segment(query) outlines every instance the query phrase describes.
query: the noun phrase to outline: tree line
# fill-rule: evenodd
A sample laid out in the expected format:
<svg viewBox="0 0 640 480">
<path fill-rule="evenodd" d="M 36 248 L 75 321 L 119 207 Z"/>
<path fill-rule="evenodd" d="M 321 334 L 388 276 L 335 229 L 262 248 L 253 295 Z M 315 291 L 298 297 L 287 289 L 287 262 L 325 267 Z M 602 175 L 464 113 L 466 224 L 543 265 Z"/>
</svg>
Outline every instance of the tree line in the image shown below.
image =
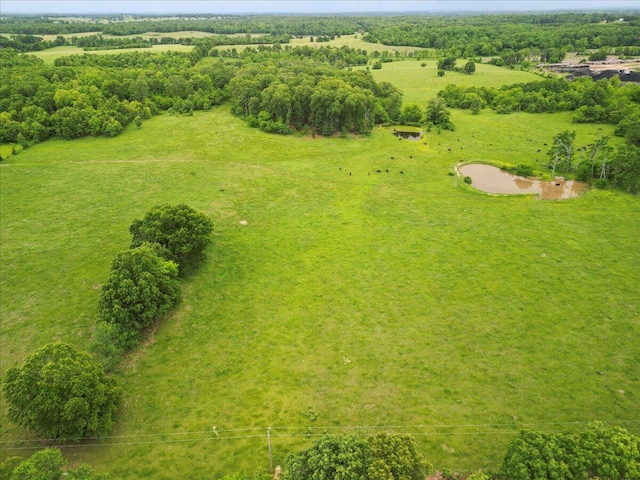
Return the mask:
<svg viewBox="0 0 640 480">
<path fill-rule="evenodd" d="M 192 52 L 166 52 L 158 54 L 149 52 L 132 52 L 113 55 L 79 55 L 58 59 L 54 67 L 46 66 L 36 57 L 19 55 L 12 49 L 3 49 L 0 53 L 0 67 L 3 71 L 3 81 L 0 87 L 0 141 L 4 143 L 17 143 L 26 147 L 53 137 L 69 139 L 90 135 L 115 136 L 133 121 L 140 127 L 143 120 L 160 111 L 171 108 L 182 113 L 209 108 L 226 100 L 225 86 L 233 75 L 235 68 L 222 64 L 205 67 L 194 67 L 199 58 L 197 48 Z"/>
<path fill-rule="evenodd" d="M 116 379 L 107 373 L 112 371 L 125 353 L 136 346 L 143 332 L 168 313 L 180 298 L 179 276 L 184 276 L 196 270 L 204 259 L 204 250 L 209 243 L 213 225 L 208 217 L 183 204 L 174 205 L 162 204 L 151 208 L 142 219 L 134 220 L 130 228 L 132 241 L 129 249 L 116 255 L 112 263 L 107 281 L 102 285 L 97 311 L 97 325 L 90 351 L 94 354 L 76 350 L 72 345 L 60 342 L 48 344 L 27 357 L 21 367 L 7 369 L 2 388 L 8 407 L 8 418 L 17 424 L 25 427 L 42 438 L 62 441 L 104 436 L 112 429 L 122 390 Z"/>
<path fill-rule="evenodd" d="M 562 60 L 567 52 L 610 47 L 640 46 L 640 38 L 637 34 L 640 16 L 637 12 L 619 13 L 567 13 L 545 14 L 505 14 L 466 16 L 441 16 L 379 17 L 369 25 L 362 40 L 389 45 L 405 45 L 437 49 L 446 54 L 461 58 L 470 58 L 518 54 L 524 59 L 546 62 L 557 62 Z"/>
<path fill-rule="evenodd" d="M 308 128 L 314 133 L 330 135 L 336 132 L 352 132 L 363 134 L 370 133 L 375 124 L 388 122 L 391 117 L 398 117 L 401 103 L 401 93 L 392 85 L 385 82 L 378 84 L 367 71 L 348 71 L 306 60 L 300 60 L 280 66 L 271 63 L 253 64 L 239 70 L 228 86 L 233 113 L 246 119 L 248 124 L 269 132 L 288 133 L 290 125 L 300 130 Z"/>
<path fill-rule="evenodd" d="M 602 12 L 593 13 L 497 14 L 445 16 L 441 15 L 291 16 L 235 15 L 229 16 L 201 15 L 196 18 L 139 17 L 126 21 L 117 17 L 98 23 L 87 17 L 87 22 L 71 22 L 58 20 L 54 17 L 3 17 L 0 33 L 34 35 L 67 35 L 75 33 L 94 32 L 118 36 L 138 35 L 152 31 L 164 33 L 187 31 L 203 31 L 219 35 L 218 43 L 239 41 L 233 37 L 224 40 L 222 36 L 237 34 L 259 34 L 279 38 L 278 43 L 286 43 L 285 37 L 314 36 L 318 41 L 361 32 L 363 40 L 375 44 L 412 46 L 436 49 L 442 54 L 463 58 L 492 57 L 497 64 L 516 64 L 526 61 L 557 62 L 562 61 L 568 51 L 581 52 L 589 49 L 624 48 L 633 53 L 640 45 L 640 38 L 637 34 L 640 18 L 637 12 Z M 47 48 L 43 39 L 41 45 L 31 40 L 24 43 L 26 49 L 30 45 L 35 49 Z M 241 43 L 254 43 L 253 38 L 243 38 Z"/>
</svg>

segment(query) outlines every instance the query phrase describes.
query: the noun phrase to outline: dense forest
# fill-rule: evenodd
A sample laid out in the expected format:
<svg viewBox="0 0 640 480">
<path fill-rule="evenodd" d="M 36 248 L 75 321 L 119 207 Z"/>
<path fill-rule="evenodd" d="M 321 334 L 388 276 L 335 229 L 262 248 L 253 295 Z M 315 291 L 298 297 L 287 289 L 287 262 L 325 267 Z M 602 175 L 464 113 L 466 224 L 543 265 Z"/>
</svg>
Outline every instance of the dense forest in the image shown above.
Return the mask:
<svg viewBox="0 0 640 480">
<path fill-rule="evenodd" d="M 401 94 L 390 84 L 378 85 L 366 71 L 350 72 L 343 70 L 343 66 L 367 64 L 366 52 L 345 47 L 339 49 L 327 47 L 318 48 L 302 47 L 282 49 L 278 46 L 245 49 L 231 64 L 221 59 L 209 66 L 197 66 L 198 60 L 207 55 L 218 55 L 215 39 L 202 39 L 190 53 L 176 52 L 157 53 L 133 52 L 103 56 L 84 54 L 57 59 L 54 67 L 48 67 L 35 57 L 19 55 L 9 48 L 0 51 L 0 65 L 6 73 L 6 80 L 1 87 L 0 114 L 0 140 L 9 143 L 18 143 L 26 147 L 51 137 L 74 138 L 86 135 L 116 135 L 132 121 L 138 123 L 162 109 L 173 113 L 185 113 L 207 109 L 231 97 L 234 112 L 246 118 L 250 124 L 269 131 L 288 132 L 290 123 L 299 129 L 309 125 L 315 131 L 328 135 L 344 129 L 361 133 L 369 132 L 373 125 L 397 117 L 401 102 Z"/>
<path fill-rule="evenodd" d="M 50 47 L 50 43 L 34 35 L 71 35 L 75 33 L 96 32 L 117 36 L 138 35 L 151 31 L 163 33 L 187 31 L 202 31 L 220 35 L 239 34 L 261 34 L 278 38 L 278 43 L 286 43 L 288 36 L 316 36 L 321 39 L 362 32 L 364 41 L 389 45 L 403 45 L 438 49 L 443 54 L 449 54 L 459 57 L 494 56 L 509 60 L 515 58 L 547 62 L 561 61 L 567 52 L 591 49 L 640 46 L 640 36 L 636 33 L 640 23 L 639 13 L 619 13 L 512 14 L 443 16 L 423 15 L 404 16 L 400 15 L 372 16 L 216 16 L 178 19 L 156 18 L 135 18 L 124 21 L 112 19 L 99 23 L 73 22 L 44 17 L 3 17 L 0 34 L 15 34 L 10 38 L 0 39 L 6 45 L 21 51 L 37 50 Z"/>
</svg>

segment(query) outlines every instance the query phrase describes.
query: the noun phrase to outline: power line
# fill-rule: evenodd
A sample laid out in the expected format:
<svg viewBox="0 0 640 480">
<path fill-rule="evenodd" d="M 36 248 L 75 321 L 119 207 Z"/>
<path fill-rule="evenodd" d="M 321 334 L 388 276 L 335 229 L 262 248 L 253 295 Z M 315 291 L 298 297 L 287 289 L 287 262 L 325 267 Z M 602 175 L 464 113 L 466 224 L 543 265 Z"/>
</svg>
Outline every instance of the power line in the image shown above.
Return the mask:
<svg viewBox="0 0 640 480">
<path fill-rule="evenodd" d="M 307 438 L 324 436 L 328 430 L 340 430 L 358 436 L 366 436 L 371 434 L 371 430 L 378 431 L 402 429 L 411 429 L 416 430 L 407 433 L 418 436 L 446 436 L 499 435 L 511 435 L 518 432 L 526 426 L 587 425 L 591 421 L 572 421 L 570 422 L 540 422 L 524 423 L 511 426 L 503 424 L 451 424 L 429 425 L 367 425 L 345 426 L 292 426 L 270 427 L 271 436 L 283 438 L 299 435 Z M 200 441 L 216 441 L 246 439 L 251 438 L 265 438 L 264 433 L 248 435 L 224 435 L 228 432 L 239 432 L 264 431 L 266 427 L 253 427 L 249 428 L 223 429 L 196 431 L 174 432 L 98 437 L 90 437 L 84 440 L 91 440 L 100 441 L 99 443 L 60 445 L 56 445 L 57 448 L 85 448 L 107 446 L 127 446 L 153 444 L 178 443 Z M 179 435 L 201 435 L 196 437 L 137 441 L 121 441 L 103 442 L 99 440 L 136 439 L 163 436 L 177 436 Z M 462 432 L 428 431 L 435 428 L 497 428 L 493 430 L 481 430 Z M 640 424 L 640 420 L 609 420 L 600 422 L 606 424 Z M 30 450 L 43 448 L 39 445 L 14 447 L 2 447 L 2 450 Z M 53 442 L 57 439 L 23 439 L 22 442 L 38 443 Z M 561 433 L 561 430 L 548 430 L 544 433 Z M 14 441 L 0 441 L 5 445 Z M 321 433 L 309 433 L 318 430 L 324 431 Z M 357 430 L 369 430 L 369 432 L 357 432 Z"/>
</svg>

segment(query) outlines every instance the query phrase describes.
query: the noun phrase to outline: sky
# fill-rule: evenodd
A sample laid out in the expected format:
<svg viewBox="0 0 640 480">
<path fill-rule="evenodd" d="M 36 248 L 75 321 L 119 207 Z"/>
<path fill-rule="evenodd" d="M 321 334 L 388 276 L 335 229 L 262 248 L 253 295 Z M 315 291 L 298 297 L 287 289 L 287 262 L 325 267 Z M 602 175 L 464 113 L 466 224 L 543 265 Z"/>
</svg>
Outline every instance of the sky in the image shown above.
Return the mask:
<svg viewBox="0 0 640 480">
<path fill-rule="evenodd" d="M 455 12 L 466 13 L 471 12 L 581 10 L 601 10 L 624 9 L 640 10 L 640 0 L 125 0 L 0 0 L 0 14 L 58 14 L 62 15 L 85 14 L 188 14 L 206 13 L 210 14 L 259 13 L 302 14 L 331 14 L 348 13 Z"/>
</svg>

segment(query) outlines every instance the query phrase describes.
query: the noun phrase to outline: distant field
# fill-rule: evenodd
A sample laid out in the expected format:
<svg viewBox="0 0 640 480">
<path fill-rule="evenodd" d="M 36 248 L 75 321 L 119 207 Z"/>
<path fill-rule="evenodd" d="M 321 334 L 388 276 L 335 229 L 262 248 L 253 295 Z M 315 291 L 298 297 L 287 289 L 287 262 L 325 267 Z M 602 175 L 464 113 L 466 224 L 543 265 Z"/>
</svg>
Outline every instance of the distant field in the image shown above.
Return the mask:
<svg viewBox="0 0 640 480">
<path fill-rule="evenodd" d="M 73 46 L 65 46 L 57 47 L 37 52 L 30 52 L 29 55 L 34 55 L 43 60 L 48 65 L 53 65 L 56 59 L 64 56 L 87 53 L 100 55 L 124 53 L 134 51 L 151 52 L 174 51 L 183 51 L 188 52 L 194 49 L 192 46 L 175 45 L 155 45 L 150 48 L 140 48 L 120 49 L 106 50 L 88 51 L 86 52 L 81 48 Z"/>
<path fill-rule="evenodd" d="M 309 37 L 292 39 L 288 45 L 295 46 L 306 45 L 316 47 L 327 46 L 340 47 L 345 45 L 354 48 L 364 49 L 370 53 L 376 50 L 381 52 L 386 50 L 392 53 L 399 52 L 403 54 L 423 49 L 416 47 L 396 46 L 386 46 L 364 42 L 353 35 L 345 35 L 328 42 L 310 42 Z M 152 51 L 148 49 L 120 49 L 85 52 L 80 48 L 72 46 L 56 47 L 42 51 L 28 53 L 37 56 L 46 63 L 52 65 L 56 58 L 67 55 L 87 53 L 100 54 L 121 53 L 127 51 Z M 209 33 L 193 31 L 163 33 L 159 32 L 149 32 L 144 34 L 123 36 L 104 35 L 105 38 L 131 38 L 138 37 L 159 39 L 163 37 L 180 38 L 213 36 Z M 216 47 L 221 50 L 227 50 L 232 48 L 241 51 L 250 46 L 254 48 L 258 45 L 249 45 L 241 43 L 246 34 L 236 34 L 228 36 L 238 37 L 239 41 L 238 45 L 223 45 Z M 180 51 L 191 51 L 193 47 L 180 45 L 153 45 L 153 51 L 165 51 L 169 50 Z M 83 33 L 66 35 L 67 38 L 95 35 L 99 32 Z M 42 35 L 47 40 L 54 40 L 58 35 Z M 251 34 L 256 37 L 261 34 Z"/>
<path fill-rule="evenodd" d="M 270 135 L 248 127 L 224 106 L 189 117 L 159 115 L 112 138 L 85 138 L 72 141 L 50 140 L 0 162 L 0 287 L 2 306 L 0 329 L 0 375 L 50 340 L 63 340 L 85 349 L 90 344 L 99 293 L 115 254 L 129 247 L 128 225 L 158 202 L 186 203 L 213 217 L 215 234 L 202 269 L 184 283 L 182 301 L 118 373 L 126 392 L 113 436 L 99 444 L 64 448 L 65 456 L 122 479 L 219 478 L 233 472 L 268 468 L 266 429 L 271 426 L 274 462 L 281 465 L 288 453 L 307 447 L 323 432 L 367 434 L 381 430 L 414 434 L 421 451 L 435 466 L 470 470 L 498 464 L 508 443 L 523 427 L 550 432 L 581 427 L 592 419 L 620 425 L 640 435 L 636 412 L 640 411 L 640 301 L 639 198 L 614 191 L 590 190 L 583 198 L 546 202 L 535 197 L 486 196 L 449 175 L 460 161 L 527 164 L 544 173 L 545 153 L 555 134 L 566 129 L 577 131 L 576 146 L 587 145 L 601 132 L 612 136 L 611 125 L 571 124 L 571 113 L 498 115 L 491 111 L 452 111 L 455 132 L 427 132 L 421 141 L 398 140 L 389 128 L 376 128 L 370 137 L 352 139 Z M 372 71 L 377 80 L 391 81 L 405 92 L 405 101 L 423 105 L 448 83 L 496 86 L 541 78 L 529 73 L 478 64 L 474 75 L 451 72 L 438 78 L 434 61 L 405 60 Z M 1 457 L 31 453 L 28 433 L 6 420 L 6 405 L 0 397 Z"/>
<path fill-rule="evenodd" d="M 408 60 L 382 64 L 381 70 L 370 70 L 374 78 L 380 82 L 389 82 L 399 86 L 404 94 L 404 101 L 410 103 L 418 103 L 424 107 L 429 99 L 435 96 L 438 92 L 451 83 L 458 85 L 498 88 L 504 84 L 533 82 L 541 80 L 540 76 L 531 73 L 518 70 L 511 70 L 493 65 L 476 63 L 476 73 L 469 75 L 461 72 L 447 71 L 443 77 L 438 77 L 438 69 L 436 60 Z M 458 60 L 458 65 L 463 67 L 465 60 Z M 425 68 L 420 65 L 426 63 Z"/>
<path fill-rule="evenodd" d="M 137 37 L 148 38 L 155 38 L 159 39 L 163 37 L 176 38 L 174 39 L 183 38 L 197 38 L 215 35 L 211 33 L 198 31 L 182 31 L 180 32 L 146 32 L 148 33 L 119 36 L 107 34 L 102 35 L 105 38 L 133 38 Z M 85 33 L 78 33 L 62 35 L 66 38 L 69 39 L 73 37 L 84 37 L 98 34 L 101 32 L 87 32 Z M 52 41 L 56 39 L 58 35 L 41 35 L 46 40 Z"/>
<path fill-rule="evenodd" d="M 327 42 L 310 42 L 310 37 L 299 38 L 295 38 L 290 41 L 290 45 L 305 45 L 318 47 L 323 46 L 330 46 L 337 47 L 346 46 L 358 49 L 363 49 L 370 53 L 374 51 L 389 51 L 393 53 L 397 52 L 406 53 L 421 50 L 427 50 L 419 47 L 401 46 L 388 46 L 376 43 L 365 42 L 361 40 L 361 35 L 343 35 Z"/>
</svg>

